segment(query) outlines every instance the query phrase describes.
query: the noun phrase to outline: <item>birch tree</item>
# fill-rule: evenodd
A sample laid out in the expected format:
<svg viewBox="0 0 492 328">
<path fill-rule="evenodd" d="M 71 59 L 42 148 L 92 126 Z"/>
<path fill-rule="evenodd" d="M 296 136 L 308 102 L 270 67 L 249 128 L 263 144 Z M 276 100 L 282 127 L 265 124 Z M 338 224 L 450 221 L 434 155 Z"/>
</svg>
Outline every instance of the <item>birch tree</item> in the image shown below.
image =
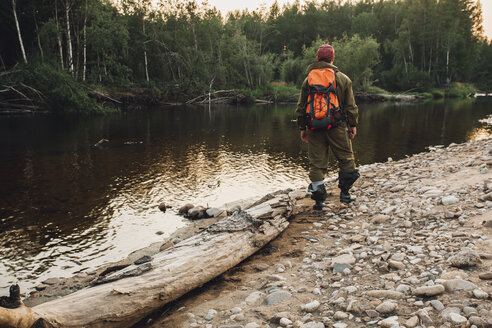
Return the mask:
<svg viewBox="0 0 492 328">
<path fill-rule="evenodd" d="M 27 59 L 26 55 L 22 38 L 19 24 L 16 11 L 16 1 L 14 0 L 12 0 L 12 6 L 14 18 L 20 46 L 24 62 L 27 64 Z"/>
</svg>

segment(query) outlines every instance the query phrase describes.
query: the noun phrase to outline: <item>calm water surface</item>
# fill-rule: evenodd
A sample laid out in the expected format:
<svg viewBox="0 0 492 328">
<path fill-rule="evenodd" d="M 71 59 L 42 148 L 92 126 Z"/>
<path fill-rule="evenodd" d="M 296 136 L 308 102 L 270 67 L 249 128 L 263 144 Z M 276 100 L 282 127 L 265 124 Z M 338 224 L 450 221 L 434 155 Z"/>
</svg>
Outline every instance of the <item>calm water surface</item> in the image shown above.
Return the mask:
<svg viewBox="0 0 492 328">
<path fill-rule="evenodd" d="M 299 133 L 295 125 L 292 105 L 202 108 L 198 107 L 167 108 L 90 118 L 30 117 L 0 117 L 0 294 L 6 294 L 9 285 L 18 281 L 24 291 L 50 277 L 67 276 L 112 261 L 120 260 L 132 251 L 161 240 L 188 221 L 175 215 L 175 209 L 186 202 L 203 205 L 218 206 L 237 200 L 261 195 L 279 189 L 307 185 L 307 147 L 299 141 Z M 456 143 L 489 136 L 492 131 L 477 121 L 492 113 L 492 102 L 478 101 L 443 104 L 376 104 L 360 106 L 361 118 L 354 147 L 359 165 L 382 161 L 390 157 L 397 159 L 425 150 L 430 145 Z M 108 149 L 99 149 L 93 146 L 101 137 L 111 140 Z M 164 214 L 156 208 L 162 202 L 174 206 Z M 165 235 L 156 235 L 161 230 Z"/>
</svg>

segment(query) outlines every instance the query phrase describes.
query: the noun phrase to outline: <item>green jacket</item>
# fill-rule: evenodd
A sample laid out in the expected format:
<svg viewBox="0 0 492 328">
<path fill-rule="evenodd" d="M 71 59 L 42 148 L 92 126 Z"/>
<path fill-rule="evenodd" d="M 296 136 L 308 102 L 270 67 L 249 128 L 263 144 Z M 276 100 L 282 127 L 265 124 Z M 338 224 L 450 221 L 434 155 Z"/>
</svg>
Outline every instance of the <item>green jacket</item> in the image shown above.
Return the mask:
<svg viewBox="0 0 492 328">
<path fill-rule="evenodd" d="M 358 124 L 358 108 L 355 102 L 352 87 L 352 82 L 348 76 L 338 71 L 336 74 L 337 96 L 341 107 L 345 112 L 347 117 L 347 122 L 349 126 L 353 127 Z M 306 78 L 301 86 L 301 91 L 297 105 L 296 112 L 298 118 L 297 120 L 300 130 L 305 130 L 306 126 L 305 118 L 307 101 L 309 93 L 308 79 Z M 317 61 L 308 66 L 307 73 L 314 69 L 319 69 L 328 68 L 337 69 L 337 67 L 329 63 L 322 61 Z"/>
</svg>

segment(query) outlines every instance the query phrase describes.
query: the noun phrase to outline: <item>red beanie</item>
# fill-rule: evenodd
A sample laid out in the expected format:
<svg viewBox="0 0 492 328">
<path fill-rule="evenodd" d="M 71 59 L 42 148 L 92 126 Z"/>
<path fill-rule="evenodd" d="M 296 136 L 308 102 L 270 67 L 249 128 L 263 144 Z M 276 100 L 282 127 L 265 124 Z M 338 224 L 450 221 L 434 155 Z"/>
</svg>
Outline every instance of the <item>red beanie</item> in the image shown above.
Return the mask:
<svg viewBox="0 0 492 328">
<path fill-rule="evenodd" d="M 335 52 L 333 47 L 332 46 L 328 44 L 323 44 L 325 45 L 320 46 L 317 53 L 317 59 L 318 61 L 323 60 L 330 62 L 334 59 Z"/>
</svg>

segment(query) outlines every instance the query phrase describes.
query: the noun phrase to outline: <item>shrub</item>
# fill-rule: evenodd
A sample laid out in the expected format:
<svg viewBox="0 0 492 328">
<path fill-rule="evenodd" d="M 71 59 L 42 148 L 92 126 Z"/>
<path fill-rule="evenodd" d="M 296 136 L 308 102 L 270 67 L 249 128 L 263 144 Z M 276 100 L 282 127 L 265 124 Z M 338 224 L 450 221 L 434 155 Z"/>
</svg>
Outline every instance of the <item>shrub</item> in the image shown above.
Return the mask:
<svg viewBox="0 0 492 328">
<path fill-rule="evenodd" d="M 23 67 L 19 72 L 13 74 L 11 82 L 16 83 L 23 83 L 31 87 L 36 89 L 42 93 L 44 97 L 44 103 L 40 104 L 45 109 L 51 112 L 56 113 L 84 112 L 88 113 L 102 111 L 103 109 L 94 99 L 89 97 L 87 93 L 87 89 L 83 84 L 76 81 L 68 72 L 58 70 L 47 64 L 39 64 L 41 65 L 27 66 Z"/>
<path fill-rule="evenodd" d="M 446 93 L 446 97 L 453 98 L 467 98 L 467 97 L 476 93 L 476 89 L 474 85 L 470 83 L 465 83 L 455 82 L 450 85 L 450 90 Z"/>
</svg>

